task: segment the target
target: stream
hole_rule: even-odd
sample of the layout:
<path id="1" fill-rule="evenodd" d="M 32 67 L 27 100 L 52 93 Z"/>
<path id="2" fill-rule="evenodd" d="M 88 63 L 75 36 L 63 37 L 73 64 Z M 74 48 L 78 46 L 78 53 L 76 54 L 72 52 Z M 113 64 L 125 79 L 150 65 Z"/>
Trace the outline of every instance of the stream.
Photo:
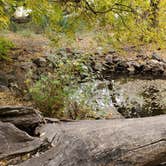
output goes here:
<path id="1" fill-rule="evenodd" d="M 70 99 L 77 102 L 78 105 L 85 105 L 91 108 L 95 113 L 96 117 L 103 118 L 110 118 L 110 114 L 115 118 L 121 118 L 121 115 L 126 118 L 133 118 L 153 116 L 162 114 L 166 113 L 166 80 L 158 79 L 146 79 L 128 78 L 122 77 L 124 78 L 118 78 L 111 81 L 106 81 L 108 80 L 102 81 L 96 80 L 92 82 L 88 82 L 80 84 L 79 88 L 70 96 Z"/>
<path id="2" fill-rule="evenodd" d="M 115 80 L 113 81 L 112 85 L 112 96 L 111 94 L 112 101 L 117 109 L 123 116 L 127 118 L 138 117 L 142 117 L 153 116 L 162 114 L 166 113 L 166 80 L 156 79 L 155 80 L 141 79 L 121 78 L 122 79 Z"/>

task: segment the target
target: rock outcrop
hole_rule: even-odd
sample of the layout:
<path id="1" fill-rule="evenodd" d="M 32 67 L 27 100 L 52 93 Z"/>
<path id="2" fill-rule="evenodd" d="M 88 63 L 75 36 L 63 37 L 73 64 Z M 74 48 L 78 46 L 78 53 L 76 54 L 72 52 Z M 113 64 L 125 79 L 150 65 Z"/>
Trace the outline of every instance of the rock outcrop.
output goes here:
<path id="1" fill-rule="evenodd" d="M 106 55 L 104 61 L 102 57 L 101 59 L 103 60 L 100 62 L 100 57 L 97 57 L 97 59 L 94 59 L 93 67 L 95 71 L 101 72 L 100 73 L 100 75 L 105 78 L 107 79 L 111 79 L 113 77 L 111 76 L 123 75 L 125 74 L 131 76 L 140 76 L 153 77 L 157 78 L 166 77 L 166 61 L 163 59 L 158 57 L 158 58 L 151 57 L 145 56 L 138 56 L 135 58 L 131 58 L 131 59 L 118 56 L 115 54 L 109 54 L 107 55 Z"/>

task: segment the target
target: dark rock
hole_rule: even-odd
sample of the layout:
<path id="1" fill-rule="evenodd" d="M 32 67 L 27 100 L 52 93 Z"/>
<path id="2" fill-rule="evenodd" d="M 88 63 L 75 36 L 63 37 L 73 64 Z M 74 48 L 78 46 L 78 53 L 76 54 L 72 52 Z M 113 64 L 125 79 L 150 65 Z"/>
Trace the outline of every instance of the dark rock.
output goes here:
<path id="1" fill-rule="evenodd" d="M 100 71 L 101 78 L 109 79 L 113 76 L 115 76 L 116 77 L 118 73 L 118 76 L 125 74 L 133 76 L 134 75 L 146 76 L 151 77 L 160 77 L 160 79 L 162 75 L 163 79 L 166 75 L 166 62 L 157 55 L 156 56 L 156 52 L 150 59 L 147 55 L 141 53 L 137 55 L 136 58 L 130 57 L 132 58 L 124 58 L 119 56 L 115 54 L 107 54 L 105 57 L 104 61 L 103 61 L 96 59 L 94 62 L 94 66 L 100 66 L 100 70 L 96 70 L 99 71 Z"/>
<path id="2" fill-rule="evenodd" d="M 41 57 L 37 58 L 32 61 L 38 66 L 36 67 L 45 67 L 47 64 L 47 62 L 45 58 Z"/>
<path id="3" fill-rule="evenodd" d="M 43 122 L 43 119 L 39 111 L 36 110 L 30 107 L 18 106 L 0 106 L 0 120 L 3 122 L 9 122 L 13 124 L 19 128 L 26 131 L 31 134 L 33 135 L 33 133 L 32 133 L 35 128 L 39 123 Z"/>
<path id="4" fill-rule="evenodd" d="M 94 67 L 93 65 L 94 70 L 99 71 L 101 71 L 104 67 L 102 63 L 95 63 Z"/>
<path id="5" fill-rule="evenodd" d="M 130 62 L 126 62 L 127 66 L 128 66 L 127 70 L 130 75 L 132 75 L 136 74 L 136 69 L 138 69 L 140 67 L 139 63 L 138 63 L 134 61 L 128 61 Z"/>
<path id="6" fill-rule="evenodd" d="M 159 76 L 157 75 L 162 75 L 164 72 L 164 68 L 162 64 L 163 63 L 156 60 L 150 60 L 147 65 L 150 69 L 151 67 L 152 75 Z"/>
<path id="7" fill-rule="evenodd" d="M 0 85 L 7 86 L 8 86 L 8 79 L 6 74 L 2 72 L 0 72 Z"/>
<path id="8" fill-rule="evenodd" d="M 108 54 L 105 58 L 106 63 L 112 64 L 113 62 L 113 56 L 109 54 L 109 56 Z"/>
<path id="9" fill-rule="evenodd" d="M 113 49 L 110 49 L 108 52 L 108 54 L 113 54 L 117 52 Z"/>
<path id="10" fill-rule="evenodd" d="M 133 65 L 136 69 L 140 68 L 141 64 L 138 62 L 134 61 L 129 65 Z"/>
<path id="11" fill-rule="evenodd" d="M 25 62 L 21 63 L 21 67 L 20 65 L 21 69 L 23 69 L 27 71 L 31 69 L 34 69 L 35 67 L 35 65 L 31 62 Z"/>
<path id="12" fill-rule="evenodd" d="M 139 59 L 144 60 L 148 60 L 148 56 L 144 54 L 138 54 L 136 57 Z"/>
<path id="13" fill-rule="evenodd" d="M 120 73 L 127 73 L 128 64 L 124 61 L 120 60 L 121 61 L 117 62 L 115 70 L 115 72 Z"/>
<path id="14" fill-rule="evenodd" d="M 0 86 L 0 92 L 9 92 L 9 88 L 5 86 L 1 85 Z"/>
<path id="15" fill-rule="evenodd" d="M 17 78 L 15 74 L 15 72 L 11 72 L 13 73 L 9 73 L 7 76 L 9 84 L 15 82 L 17 82 Z"/>
<path id="16" fill-rule="evenodd" d="M 159 61 L 161 61 L 161 59 L 159 55 L 155 52 L 153 52 L 151 56 L 152 58 L 153 59 Z"/>
<path id="17" fill-rule="evenodd" d="M 127 69 L 130 75 L 131 73 L 131 75 L 135 74 L 135 70 L 134 66 L 131 66 L 127 68 Z"/>
<path id="18" fill-rule="evenodd" d="M 112 59 L 113 63 L 120 63 L 121 61 L 121 59 L 117 56 L 113 56 L 113 61 Z"/>

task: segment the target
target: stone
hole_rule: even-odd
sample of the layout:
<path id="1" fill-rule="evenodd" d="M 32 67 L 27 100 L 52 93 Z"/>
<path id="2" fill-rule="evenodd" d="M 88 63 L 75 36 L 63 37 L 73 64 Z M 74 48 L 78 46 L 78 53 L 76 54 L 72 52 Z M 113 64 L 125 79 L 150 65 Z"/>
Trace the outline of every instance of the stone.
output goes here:
<path id="1" fill-rule="evenodd" d="M 105 57 L 106 64 L 107 63 L 112 64 L 113 62 L 113 56 L 109 54 Z"/>
<path id="2" fill-rule="evenodd" d="M 152 75 L 157 76 L 159 76 L 163 74 L 164 72 L 164 65 L 163 64 L 165 63 L 161 62 L 160 62 L 156 60 L 150 60 L 147 65 L 147 67 L 149 67 L 152 72 Z"/>
<path id="3" fill-rule="evenodd" d="M 0 92 L 9 92 L 9 88 L 5 86 L 1 85 L 0 86 Z"/>
<path id="4" fill-rule="evenodd" d="M 119 73 L 123 73 L 122 74 L 127 72 L 128 65 L 125 61 L 119 60 L 121 61 L 117 62 L 115 70 L 115 72 Z"/>
<path id="5" fill-rule="evenodd" d="M 8 86 L 9 82 L 8 84 L 8 79 L 6 74 L 2 72 L 0 72 L 0 85 L 7 86 Z"/>
<path id="6" fill-rule="evenodd" d="M 47 60 L 45 58 L 41 57 L 34 59 L 33 62 L 34 63 L 38 66 L 36 67 L 45 67 L 47 64 Z"/>
<path id="7" fill-rule="evenodd" d="M 113 54 L 117 52 L 113 49 L 110 49 L 108 52 L 108 54 Z"/>
<path id="8" fill-rule="evenodd" d="M 127 68 L 127 69 L 130 75 L 131 73 L 131 75 L 135 74 L 135 70 L 134 66 L 131 66 Z"/>
<path id="9" fill-rule="evenodd" d="M 159 55 L 155 52 L 153 52 L 151 56 L 152 59 L 159 61 L 161 61 L 161 59 Z"/>
<path id="10" fill-rule="evenodd" d="M 22 70 L 23 69 L 28 72 L 30 69 L 34 69 L 35 67 L 35 65 L 31 62 L 24 62 L 20 64 L 22 65 L 20 66 Z"/>

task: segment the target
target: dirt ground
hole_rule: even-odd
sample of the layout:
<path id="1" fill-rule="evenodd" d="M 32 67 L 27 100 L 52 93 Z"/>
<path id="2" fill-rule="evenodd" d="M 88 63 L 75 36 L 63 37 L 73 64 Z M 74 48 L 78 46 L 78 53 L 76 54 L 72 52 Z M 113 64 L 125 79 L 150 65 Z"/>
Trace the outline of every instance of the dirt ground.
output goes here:
<path id="1" fill-rule="evenodd" d="M 8 62 L 4 61 L 0 61 L 0 72 L 6 72 L 8 73 L 14 69 L 21 63 L 24 62 L 30 62 L 32 59 L 46 55 L 53 52 L 53 49 L 49 40 L 45 37 L 37 34 L 21 35 L 17 33 L 8 32 L 6 33 L 0 33 L 0 37 L 1 36 L 5 37 L 14 42 L 15 46 L 15 48 L 10 51 L 9 56 L 12 59 Z M 137 55 L 142 55 L 151 56 L 152 53 L 155 52 L 162 58 L 166 60 L 166 49 L 156 50 L 155 50 L 150 46 L 147 47 L 143 46 L 145 47 L 140 47 L 139 49 L 135 47 L 124 47 L 122 51 L 116 53 L 117 55 L 127 59 L 135 59 Z M 94 36 L 91 34 L 87 34 L 83 35 L 77 36 L 75 42 L 73 39 L 73 43 L 70 46 L 75 49 L 82 50 L 92 53 L 92 54 L 99 51 L 99 50 L 102 51 L 102 48 L 98 45 L 94 39 Z M 0 92 L 0 105 L 28 105 L 31 103 L 24 102 L 21 98 L 17 97 L 10 92 Z M 62 43 L 62 47 L 67 47 L 67 45 Z M 109 50 L 108 47 L 107 50 Z M 103 54 L 104 56 L 104 51 Z"/>

